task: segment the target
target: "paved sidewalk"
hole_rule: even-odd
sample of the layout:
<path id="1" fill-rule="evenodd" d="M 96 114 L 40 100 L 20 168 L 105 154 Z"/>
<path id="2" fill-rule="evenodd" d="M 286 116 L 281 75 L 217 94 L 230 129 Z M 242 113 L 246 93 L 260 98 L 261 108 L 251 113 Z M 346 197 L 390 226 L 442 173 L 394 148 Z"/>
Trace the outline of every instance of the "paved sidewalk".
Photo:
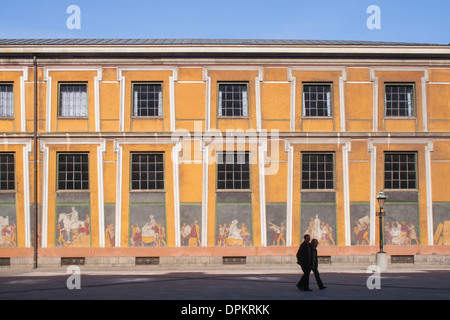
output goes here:
<path id="1" fill-rule="evenodd" d="M 414 300 L 419 299 L 450 300 L 450 266 L 391 266 L 377 278 L 372 272 L 367 273 L 367 267 L 357 266 L 320 266 L 321 277 L 327 289 L 319 291 L 312 273 L 310 278 L 312 292 L 300 292 L 295 285 L 301 275 L 300 267 L 254 267 L 246 266 L 204 267 L 176 267 L 164 268 L 160 266 L 152 266 L 129 268 L 105 268 L 79 267 L 80 275 L 68 273 L 67 267 L 44 269 L 16 269 L 4 268 L 0 269 L 0 300 L 150 300 L 213 301 L 244 300 L 274 301 L 317 300 Z M 68 290 L 68 284 L 76 288 Z M 76 289 L 77 284 L 81 289 Z"/>

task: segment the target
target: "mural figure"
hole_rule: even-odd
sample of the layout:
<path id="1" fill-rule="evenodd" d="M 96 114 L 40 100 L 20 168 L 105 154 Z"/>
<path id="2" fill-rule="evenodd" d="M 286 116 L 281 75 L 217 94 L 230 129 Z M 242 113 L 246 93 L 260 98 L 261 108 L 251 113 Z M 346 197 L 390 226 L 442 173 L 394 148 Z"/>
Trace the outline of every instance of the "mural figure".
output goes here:
<path id="1" fill-rule="evenodd" d="M 450 221 L 446 220 L 439 223 L 436 229 L 434 236 L 434 243 L 438 245 L 450 245 Z"/>
<path id="2" fill-rule="evenodd" d="M 332 232 L 333 232 L 332 228 L 329 222 L 325 223 L 319 219 L 318 215 L 316 215 L 315 218 L 310 218 L 310 223 L 304 234 L 308 234 L 313 238 L 317 239 L 318 240 L 320 245 L 335 245 L 335 243 Z"/>
<path id="3" fill-rule="evenodd" d="M 250 238 L 250 235 L 246 226 L 245 223 L 241 223 L 241 227 L 239 228 L 237 219 L 234 219 L 231 223 L 227 229 L 227 224 L 219 225 L 219 235 L 217 239 L 217 246 L 252 246 L 252 242 Z"/>
<path id="4" fill-rule="evenodd" d="M 217 246 L 225 246 L 226 244 L 226 237 L 228 233 L 227 223 L 226 225 L 224 222 L 223 226 L 221 223 L 219 226 L 219 234 L 217 238 Z"/>
<path id="5" fill-rule="evenodd" d="M 282 222 L 281 221 L 280 226 L 278 226 L 271 222 L 269 222 L 269 229 L 271 229 L 274 233 L 273 239 L 272 240 L 272 244 L 278 246 L 280 245 L 280 241 L 282 242 L 284 246 L 286 245 L 285 240 L 286 228 L 284 222 Z"/>
<path id="6" fill-rule="evenodd" d="M 57 232 L 59 246 L 81 246 L 85 245 L 89 246 L 90 237 L 90 218 L 87 213 L 84 221 L 79 220 L 78 212 L 73 206 L 70 213 L 59 213 Z"/>
<path id="7" fill-rule="evenodd" d="M 167 246 L 165 239 L 166 235 L 164 225 L 157 223 L 153 215 L 150 215 L 150 221 L 145 224 L 141 229 L 139 224 L 131 225 L 131 231 L 130 244 L 135 247 L 148 245 L 151 246 L 156 246 L 158 247 L 163 245 Z"/>
<path id="8" fill-rule="evenodd" d="M 201 246 L 200 233 L 200 227 L 197 220 L 195 220 L 193 224 L 192 222 L 190 225 L 185 222 L 183 224 L 180 231 L 181 237 L 181 245 L 184 246 Z"/>
<path id="9" fill-rule="evenodd" d="M 356 221 L 355 225 L 353 230 L 355 234 L 357 245 L 369 245 L 369 229 L 370 219 L 367 215 L 362 218 Z"/>
<path id="10" fill-rule="evenodd" d="M 390 221 L 392 222 L 387 221 L 384 228 L 385 236 L 385 240 L 387 245 L 408 245 L 413 244 L 413 240 L 415 242 L 414 244 L 418 245 L 419 241 L 414 224 L 411 221 L 408 226 L 405 221 L 400 222 L 398 221 Z"/>
<path id="11" fill-rule="evenodd" d="M 16 245 L 16 225 L 14 224 L 10 224 L 9 221 L 9 216 L 3 217 L 0 216 L 0 226 L 1 234 L 0 243 L 0 247 L 15 247 Z"/>
<path id="12" fill-rule="evenodd" d="M 106 226 L 105 233 L 105 246 L 108 247 L 115 247 L 115 230 L 113 224 L 109 224 Z"/>

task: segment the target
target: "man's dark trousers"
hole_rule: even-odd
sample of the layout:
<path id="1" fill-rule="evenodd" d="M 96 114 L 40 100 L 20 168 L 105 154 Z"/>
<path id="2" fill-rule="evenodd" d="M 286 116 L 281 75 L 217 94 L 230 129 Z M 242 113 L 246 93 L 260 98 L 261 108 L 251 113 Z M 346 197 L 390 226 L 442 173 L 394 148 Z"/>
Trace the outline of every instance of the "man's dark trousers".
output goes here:
<path id="1" fill-rule="evenodd" d="M 302 270 L 304 274 L 302 276 L 300 280 L 297 285 L 297 286 L 302 288 L 305 289 L 309 289 L 309 278 L 311 271 L 311 267 L 306 265 L 301 265 Z"/>

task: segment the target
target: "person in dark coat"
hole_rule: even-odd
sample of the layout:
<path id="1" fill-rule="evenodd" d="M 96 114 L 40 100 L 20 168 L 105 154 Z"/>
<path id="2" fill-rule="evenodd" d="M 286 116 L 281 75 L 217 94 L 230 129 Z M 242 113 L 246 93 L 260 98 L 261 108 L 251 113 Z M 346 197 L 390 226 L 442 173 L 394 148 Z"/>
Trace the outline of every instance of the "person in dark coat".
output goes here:
<path id="1" fill-rule="evenodd" d="M 303 275 L 297 284 L 297 287 L 302 291 L 311 291 L 309 288 L 309 276 L 311 271 L 312 259 L 310 243 L 310 237 L 309 233 L 304 235 L 304 240 L 301 244 L 296 254 L 297 258 L 297 263 L 302 267 Z"/>
<path id="2" fill-rule="evenodd" d="M 312 261 L 311 269 L 314 274 L 315 278 L 320 290 L 324 289 L 326 288 L 321 280 L 320 275 L 318 269 L 318 255 L 317 251 L 318 241 L 317 239 L 312 239 L 310 245 L 311 249 Z"/>

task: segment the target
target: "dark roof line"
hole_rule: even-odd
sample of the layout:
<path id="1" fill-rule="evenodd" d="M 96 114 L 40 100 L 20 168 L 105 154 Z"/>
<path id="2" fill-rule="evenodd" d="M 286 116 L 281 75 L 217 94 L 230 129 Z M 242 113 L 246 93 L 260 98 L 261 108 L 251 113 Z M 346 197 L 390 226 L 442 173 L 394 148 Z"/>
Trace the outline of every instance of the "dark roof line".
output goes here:
<path id="1" fill-rule="evenodd" d="M 150 45 L 154 46 L 163 45 L 163 46 L 178 45 L 186 46 L 193 45 L 239 45 L 246 46 L 250 45 L 269 46 L 310 46 L 312 45 L 337 46 L 341 45 L 346 46 L 434 46 L 442 46 L 443 44 L 396 42 L 368 41 L 332 40 L 301 40 L 279 39 L 131 39 L 94 39 L 73 39 L 67 38 L 65 39 L 0 39 L 0 46 L 72 46 L 77 45 L 88 46 L 92 45 L 103 46 L 127 46 Z"/>

